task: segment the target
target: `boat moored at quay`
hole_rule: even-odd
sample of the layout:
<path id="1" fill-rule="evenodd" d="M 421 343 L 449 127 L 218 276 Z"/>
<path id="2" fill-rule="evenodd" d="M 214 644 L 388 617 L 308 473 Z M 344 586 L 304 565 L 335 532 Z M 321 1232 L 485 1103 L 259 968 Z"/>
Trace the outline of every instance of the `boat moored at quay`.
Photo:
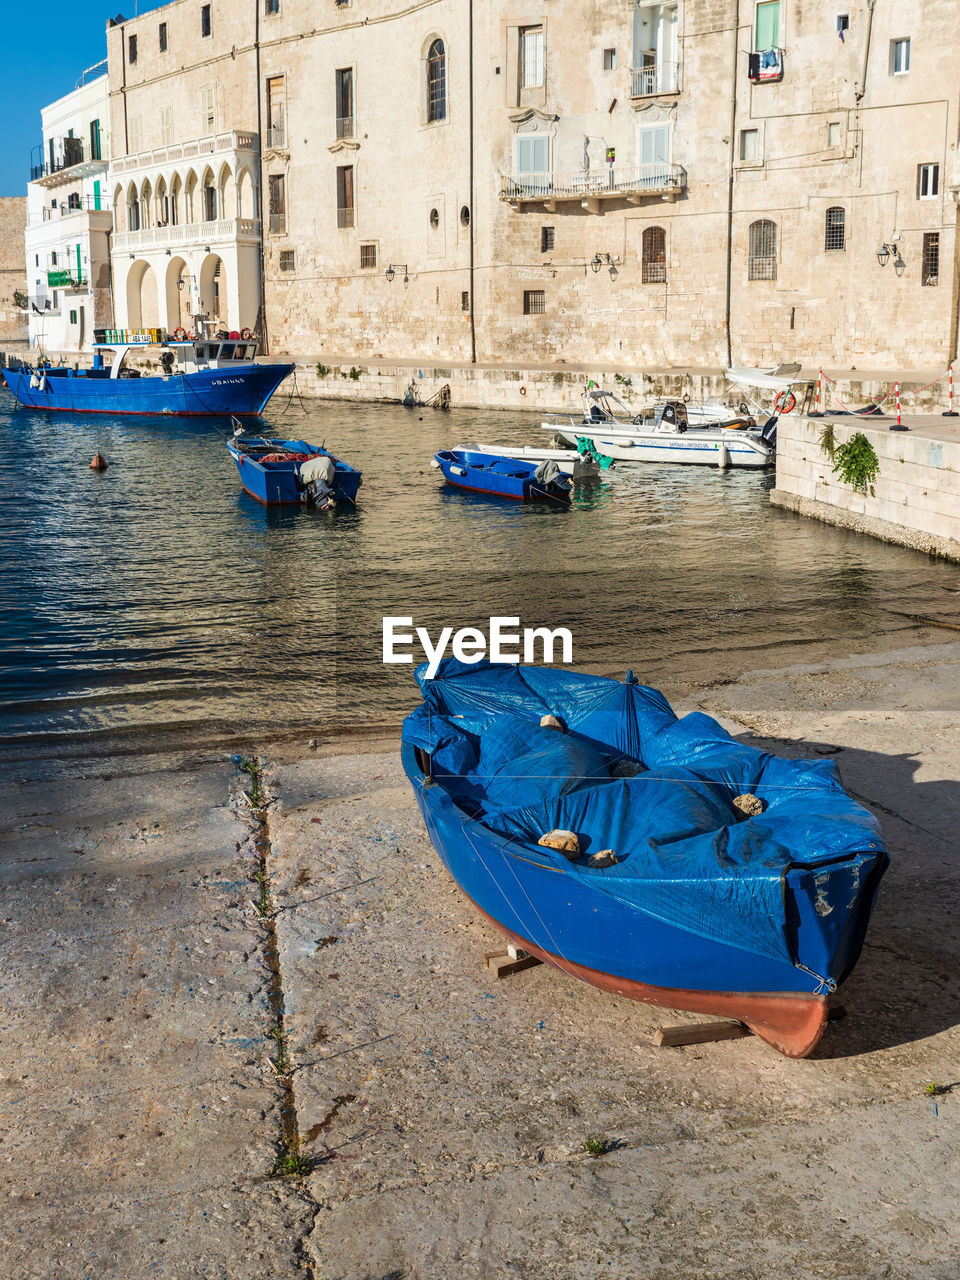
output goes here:
<path id="1" fill-rule="evenodd" d="M 100 414 L 215 416 L 258 417 L 279 385 L 296 367 L 290 363 L 263 364 L 255 362 L 256 344 L 254 340 L 213 338 L 155 340 L 95 342 L 92 368 L 53 366 L 47 363 L 0 371 L 18 406 L 38 410 Z M 151 368 L 136 366 L 134 354 L 149 355 Z"/>

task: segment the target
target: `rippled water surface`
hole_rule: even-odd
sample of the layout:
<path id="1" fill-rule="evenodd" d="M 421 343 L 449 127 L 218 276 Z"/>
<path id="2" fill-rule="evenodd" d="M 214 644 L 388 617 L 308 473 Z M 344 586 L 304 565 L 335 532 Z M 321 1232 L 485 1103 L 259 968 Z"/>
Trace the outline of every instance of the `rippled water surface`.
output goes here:
<path id="1" fill-rule="evenodd" d="M 622 469 L 580 488 L 570 511 L 473 497 L 446 488 L 428 464 L 434 450 L 468 440 L 520 443 L 542 439 L 535 416 L 325 403 L 280 408 L 267 418 L 266 432 L 325 443 L 365 472 L 357 511 L 266 510 L 241 491 L 225 442 L 227 426 L 191 420 L 102 419 L 14 412 L 6 391 L 0 412 L 2 525 L 0 529 L 0 736 L 6 758 L 128 748 L 160 738 L 205 744 L 305 730 L 315 733 L 395 719 L 418 700 L 410 667 L 384 667 L 380 662 L 381 617 L 398 613 L 431 628 L 466 625 L 499 614 L 572 628 L 576 667 L 617 675 L 631 666 L 642 679 L 668 686 L 760 666 L 916 640 L 909 614 L 952 618 L 957 600 L 957 567 L 772 509 L 766 503 L 773 475 L 665 465 Z M 111 463 L 103 476 L 88 470 L 95 450 Z"/>

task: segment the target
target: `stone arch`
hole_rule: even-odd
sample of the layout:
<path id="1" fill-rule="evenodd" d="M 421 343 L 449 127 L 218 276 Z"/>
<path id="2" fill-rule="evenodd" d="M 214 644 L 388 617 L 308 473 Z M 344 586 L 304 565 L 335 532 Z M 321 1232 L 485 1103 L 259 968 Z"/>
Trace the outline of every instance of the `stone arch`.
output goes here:
<path id="1" fill-rule="evenodd" d="M 132 329 L 158 327 L 160 323 L 159 307 L 156 277 L 150 263 L 138 258 L 133 264 L 127 276 L 126 288 L 127 294 L 127 326 Z"/>
<path id="2" fill-rule="evenodd" d="M 165 226 L 169 224 L 169 194 L 165 177 L 161 176 L 157 180 L 155 192 L 155 220 L 157 226 Z"/>
<path id="3" fill-rule="evenodd" d="M 140 208 L 140 224 L 142 228 L 147 228 L 153 225 L 153 215 L 152 203 L 153 189 L 149 178 L 145 178 L 141 185 L 139 198 Z"/>
<path id="4" fill-rule="evenodd" d="M 175 172 L 169 184 L 170 216 L 170 225 L 177 225 L 187 220 L 185 216 L 183 182 L 179 172 Z"/>
<path id="5" fill-rule="evenodd" d="M 232 170 L 228 163 L 224 162 L 221 167 L 218 179 L 218 217 L 225 219 L 237 219 L 237 196 L 236 185 Z"/>
<path id="6" fill-rule="evenodd" d="M 427 123 L 435 123 L 447 119 L 448 89 L 448 54 L 446 42 L 442 36 L 435 32 L 424 41 L 421 53 L 422 68 L 423 118 Z"/>
<path id="7" fill-rule="evenodd" d="M 205 257 L 200 269 L 199 288 L 202 311 L 211 320 L 220 321 L 223 327 L 227 328 L 228 305 L 226 267 L 219 255 L 211 252 Z"/>
<path id="8" fill-rule="evenodd" d="M 218 215 L 217 204 L 218 193 L 215 176 L 211 168 L 207 166 L 203 173 L 201 185 L 202 190 L 200 220 L 206 222 L 215 221 Z"/>
<path id="9" fill-rule="evenodd" d="M 243 220 L 250 220 L 256 218 L 256 213 L 253 182 L 249 170 L 244 166 L 239 172 L 236 182 L 237 186 L 237 217 Z"/>
<path id="10" fill-rule="evenodd" d="M 129 231 L 136 231 L 140 229 L 141 225 L 139 197 L 136 184 L 131 181 L 126 192 L 126 204 L 127 226 Z"/>
<path id="11" fill-rule="evenodd" d="M 193 223 L 200 220 L 199 199 L 198 194 L 199 182 L 196 172 L 191 168 L 188 172 L 184 185 L 184 198 L 185 202 L 184 223 Z"/>
<path id="12" fill-rule="evenodd" d="M 181 256 L 171 258 L 167 265 L 165 283 L 166 314 L 167 331 L 172 334 L 177 328 L 182 328 L 187 332 L 191 331 L 193 320 L 192 316 L 193 308 L 194 284 L 186 261 Z"/>
<path id="13" fill-rule="evenodd" d="M 113 216 L 115 233 L 128 231 L 128 223 L 127 210 L 122 185 L 118 183 L 113 192 Z"/>

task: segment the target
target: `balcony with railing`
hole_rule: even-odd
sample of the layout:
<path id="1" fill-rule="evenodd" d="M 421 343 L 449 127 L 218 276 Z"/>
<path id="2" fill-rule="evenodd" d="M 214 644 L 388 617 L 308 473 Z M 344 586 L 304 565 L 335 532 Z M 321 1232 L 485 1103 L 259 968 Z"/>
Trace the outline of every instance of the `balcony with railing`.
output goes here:
<path id="1" fill-rule="evenodd" d="M 112 211 L 110 201 L 102 196 L 79 196 L 68 203 L 62 203 L 54 207 L 45 205 L 42 209 L 30 213 L 28 217 L 28 226 L 32 228 L 65 223 L 72 219 L 87 218 L 93 230 L 110 230 L 112 225 Z M 67 234 L 74 234 L 80 229 L 75 226 L 63 228 Z"/>
<path id="2" fill-rule="evenodd" d="M 286 144 L 285 137 L 286 132 L 284 123 L 281 119 L 268 125 L 266 132 L 266 149 L 280 149 L 284 148 Z"/>
<path id="3" fill-rule="evenodd" d="M 347 229 L 355 227 L 355 211 L 353 206 L 347 207 L 338 207 L 337 214 L 337 224 L 339 229 Z"/>
<path id="4" fill-rule="evenodd" d="M 609 165 L 602 169 L 585 169 L 509 175 L 502 179 L 500 198 L 515 207 L 537 203 L 551 210 L 563 203 L 575 202 L 593 212 L 599 212 L 603 203 L 615 200 L 636 204 L 648 198 L 675 199 L 685 190 L 687 183 L 686 171 L 680 165 L 658 162 L 644 165 Z"/>
<path id="5" fill-rule="evenodd" d="M 113 238 L 114 251 L 145 252 L 166 248 L 188 247 L 195 244 L 212 245 L 258 243 L 260 236 L 260 221 L 255 219 L 217 219 L 209 221 L 141 228 L 137 230 L 116 233 Z"/>
<path id="6" fill-rule="evenodd" d="M 642 55 L 642 65 L 632 68 L 632 98 L 645 97 L 679 92 L 681 86 L 680 81 L 681 65 L 679 61 L 665 60 L 653 55 Z"/>
<path id="7" fill-rule="evenodd" d="M 336 136 L 338 140 L 343 139 L 353 139 L 355 135 L 355 120 L 353 115 L 339 116 L 336 119 Z"/>
<path id="8" fill-rule="evenodd" d="M 69 136 L 54 138 L 33 148 L 30 169 L 30 181 L 45 185 L 56 185 L 61 182 L 90 173 L 103 172 L 107 167 L 107 159 L 102 155 L 100 135 L 96 134 L 92 139 Z"/>
<path id="9" fill-rule="evenodd" d="M 178 164 L 183 161 L 199 160 L 224 153 L 237 152 L 256 152 L 258 148 L 258 135 L 254 132 L 248 132 L 234 130 L 118 158 L 111 163 L 111 171 L 113 175 Z"/>

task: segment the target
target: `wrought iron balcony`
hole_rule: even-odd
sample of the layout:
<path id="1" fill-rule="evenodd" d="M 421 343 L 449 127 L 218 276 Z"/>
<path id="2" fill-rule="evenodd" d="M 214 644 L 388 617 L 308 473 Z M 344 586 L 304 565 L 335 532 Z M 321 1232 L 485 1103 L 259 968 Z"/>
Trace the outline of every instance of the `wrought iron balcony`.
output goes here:
<path id="1" fill-rule="evenodd" d="M 339 229 L 353 228 L 355 224 L 355 209 L 350 205 L 349 207 L 338 207 L 337 214 L 337 224 Z"/>
<path id="2" fill-rule="evenodd" d="M 283 121 L 269 125 L 266 131 L 266 149 L 279 149 L 285 147 L 285 126 Z"/>
<path id="3" fill-rule="evenodd" d="M 680 61 L 663 60 L 650 55 L 644 55 L 642 65 L 632 69 L 632 96 L 636 98 L 661 94 L 678 92 L 680 88 Z"/>
<path id="4" fill-rule="evenodd" d="M 533 203 L 543 203 L 549 210 L 564 202 L 576 202 L 596 213 L 604 201 L 623 200 L 635 204 L 646 198 L 657 197 L 667 200 L 676 199 L 688 185 L 686 172 L 681 165 L 662 163 L 634 166 L 610 165 L 600 169 L 515 174 L 502 179 L 500 198 L 516 207 Z"/>
<path id="5" fill-rule="evenodd" d="M 337 117 L 336 122 L 336 135 L 338 139 L 353 139 L 355 124 L 353 115 L 348 116 Z"/>
<path id="6" fill-rule="evenodd" d="M 61 176 L 72 170 L 94 172 L 107 168 L 107 161 L 101 154 L 101 141 L 98 135 L 95 140 L 66 136 L 52 139 L 34 148 L 31 156 L 30 181 L 51 184 L 61 180 Z"/>

